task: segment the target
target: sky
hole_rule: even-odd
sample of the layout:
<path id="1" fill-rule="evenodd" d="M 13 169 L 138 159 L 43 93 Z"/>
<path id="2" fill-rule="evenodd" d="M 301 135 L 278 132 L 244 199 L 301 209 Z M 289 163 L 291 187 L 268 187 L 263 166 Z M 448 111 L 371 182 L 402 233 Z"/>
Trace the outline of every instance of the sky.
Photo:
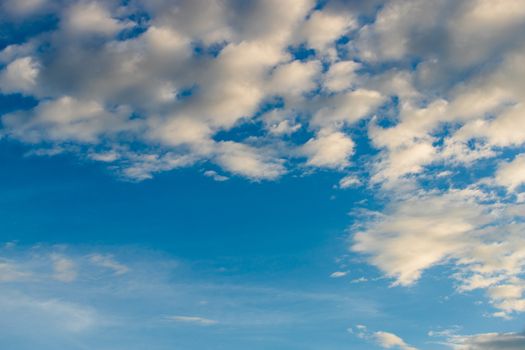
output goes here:
<path id="1" fill-rule="evenodd" d="M 525 344 L 525 7 L 521 0 L 248 0 L 0 0 L 0 349 L 17 350 L 93 349 L 102 350 L 344 350 L 524 350 Z"/>

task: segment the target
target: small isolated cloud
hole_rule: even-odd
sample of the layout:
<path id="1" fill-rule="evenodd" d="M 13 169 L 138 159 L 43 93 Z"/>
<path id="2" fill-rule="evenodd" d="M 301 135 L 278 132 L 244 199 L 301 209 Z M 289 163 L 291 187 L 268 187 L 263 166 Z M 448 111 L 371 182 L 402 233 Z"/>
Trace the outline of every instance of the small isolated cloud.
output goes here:
<path id="1" fill-rule="evenodd" d="M 361 277 L 354 279 L 350 282 L 355 284 L 358 283 L 364 283 L 369 281 L 369 279 L 365 277 Z"/>
<path id="2" fill-rule="evenodd" d="M 208 170 L 204 172 L 205 177 L 209 177 L 216 181 L 221 182 L 229 180 L 229 177 L 222 175 L 213 170 Z"/>
<path id="3" fill-rule="evenodd" d="M 357 176 L 353 175 L 349 175 L 344 177 L 339 181 L 338 187 L 339 185 L 339 188 L 344 189 L 358 186 L 362 184 L 360 179 Z"/>
<path id="4" fill-rule="evenodd" d="M 171 321 L 182 323 L 192 324 L 196 325 L 205 326 L 213 325 L 218 323 L 218 321 L 201 317 L 195 316 L 189 316 L 174 315 L 170 316 L 166 316 L 165 319 Z"/>
<path id="5" fill-rule="evenodd" d="M 385 349 L 408 350 L 419 350 L 414 347 L 407 344 L 402 338 L 397 335 L 393 333 L 382 331 L 372 332 L 364 325 L 357 325 L 353 328 L 348 328 L 347 331 L 352 334 L 359 338 L 367 341 L 376 343 L 376 344 Z"/>
<path id="6" fill-rule="evenodd" d="M 378 345 L 386 349 L 412 350 L 417 350 L 416 348 L 409 345 L 400 337 L 392 333 L 382 331 L 374 332 L 374 338 Z"/>
<path id="7" fill-rule="evenodd" d="M 332 278 L 340 278 L 345 276 L 349 273 L 345 271 L 337 271 L 330 274 L 331 279 Z"/>

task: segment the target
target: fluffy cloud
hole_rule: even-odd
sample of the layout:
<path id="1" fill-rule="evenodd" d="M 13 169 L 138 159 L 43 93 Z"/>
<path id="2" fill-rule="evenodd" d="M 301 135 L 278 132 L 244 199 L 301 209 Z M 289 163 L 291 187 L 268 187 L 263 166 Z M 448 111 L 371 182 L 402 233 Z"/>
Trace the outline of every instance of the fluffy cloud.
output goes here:
<path id="1" fill-rule="evenodd" d="M 525 155 L 519 155 L 512 161 L 508 163 L 501 164 L 497 171 L 495 176 L 495 180 L 498 184 L 507 187 L 508 191 L 513 191 L 519 186 L 525 182 Z"/>
<path id="2" fill-rule="evenodd" d="M 0 74 L 0 90 L 5 93 L 11 93 L 15 92 L 30 93 L 35 86 L 39 72 L 38 63 L 34 61 L 31 57 L 23 57 L 10 62 Z"/>
<path id="3" fill-rule="evenodd" d="M 394 182 L 403 177 L 424 172 L 424 168 L 438 161 L 469 162 L 493 156 L 495 147 L 520 146 L 525 140 L 519 129 L 511 126 L 521 121 L 524 90 L 517 77 L 522 76 L 520 38 L 513 35 L 524 25 L 525 17 L 516 1 L 504 6 L 481 0 L 449 1 L 389 1 L 373 14 L 374 2 L 367 6 L 333 1 L 317 8 L 312 1 L 295 1 L 286 5 L 276 1 L 257 1 L 245 6 L 237 2 L 167 1 L 162 0 L 117 4 L 107 1 L 71 2 L 61 8 L 44 1 L 6 2 L 6 21 L 43 10 L 57 14 L 60 23 L 46 35 L 35 35 L 23 43 L 14 42 L 0 53 L 5 65 L 0 74 L 0 89 L 5 93 L 21 93 L 32 96 L 40 102 L 35 108 L 2 116 L 3 135 L 31 143 L 52 144 L 53 148 L 72 143 L 92 146 L 63 149 L 90 154 L 113 154 L 114 168 L 138 180 L 148 178 L 155 172 L 174 169 L 163 162 L 167 153 L 194 160 L 181 166 L 191 165 L 196 161 L 209 161 L 226 166 L 226 170 L 248 177 L 273 179 L 287 172 L 277 165 L 288 159 L 287 167 L 294 164 L 305 154 L 309 166 L 339 169 L 347 165 L 352 152 L 350 142 L 338 133 L 385 107 L 376 120 L 393 117 L 396 125 L 385 126 L 372 123 L 368 135 L 380 152 L 374 164 L 369 165 L 377 182 Z M 265 126 L 255 144 L 248 134 L 241 140 L 233 138 L 216 143 L 216 136 L 242 125 L 255 125 L 262 120 Z M 318 134 L 305 145 L 275 139 L 284 138 L 304 127 Z M 236 165 L 241 148 L 243 153 L 259 153 L 254 171 Z M 476 69 L 481 63 L 487 67 L 459 81 L 454 78 L 459 70 Z M 313 56 L 301 57 L 293 53 L 299 47 L 313 51 Z M 131 145 L 139 143 L 146 151 L 141 154 L 127 152 Z M 437 135 L 447 124 L 460 124 L 448 134 Z M 376 16 L 373 22 L 360 23 L 359 15 Z M 395 62 L 392 68 L 373 68 L 381 62 Z M 141 172 L 144 157 L 152 170 Z M 405 66 L 414 59 L 419 62 L 413 70 Z M 261 170 L 259 163 L 271 164 L 271 170 Z M 280 107 L 260 114 L 277 101 Z M 452 21 L 437 21 L 436 12 Z M 332 130 L 332 136 L 322 136 L 324 128 Z"/>
<path id="4" fill-rule="evenodd" d="M 307 164 L 311 166 L 331 168 L 343 168 L 349 164 L 349 158 L 353 152 L 354 146 L 354 142 L 346 135 L 340 132 L 332 132 L 323 130 L 316 137 L 309 140 L 302 148 L 302 153 L 308 157 Z"/>
<path id="5" fill-rule="evenodd" d="M 505 204 L 493 201 L 491 194 L 475 189 L 455 190 L 443 193 L 422 193 L 407 196 L 398 202 L 393 203 L 382 213 L 373 213 L 365 224 L 356 227 L 352 249 L 368 255 L 370 263 L 378 267 L 395 280 L 396 285 L 409 285 L 414 283 L 420 278 L 423 271 L 438 264 L 451 263 L 456 266 L 456 271 L 449 276 L 459 282 L 458 290 L 463 292 L 478 289 L 485 289 L 494 307 L 499 310 L 494 316 L 507 317 L 513 313 L 525 311 L 521 273 L 525 267 L 523 249 L 525 242 L 520 232 L 525 228 L 522 221 L 523 207 L 519 204 Z"/>
<path id="6" fill-rule="evenodd" d="M 48 16 L 58 22 L 14 38 L 0 52 L 0 90 L 3 95 L 23 94 L 35 103 L 1 115 L 1 136 L 26 143 L 35 149 L 32 154 L 78 153 L 79 157 L 108 163 L 120 176 L 140 181 L 151 178 L 155 173 L 210 162 L 222 169 L 205 175 L 221 181 L 224 172 L 257 181 L 274 180 L 292 171 L 311 171 L 319 168 L 343 171 L 350 166 L 358 167 L 359 180 L 351 176 L 343 178 L 338 187 L 367 186 L 386 207 L 363 221 L 354 236 L 353 251 L 368 255 L 369 261 L 401 285 L 414 284 L 428 267 L 451 262 L 461 292 L 484 287 L 493 305 L 505 315 L 525 310 L 521 290 L 523 209 L 519 203 L 523 198 L 523 127 L 525 99 L 524 41 L 525 13 L 520 0 L 508 0 L 503 4 L 488 0 L 404 1 L 263 1 L 140 0 L 128 2 L 27 0 L 2 2 L 2 20 L 12 24 L 33 16 Z M 109 268 L 117 265 L 102 257 L 98 262 Z"/>
<path id="7" fill-rule="evenodd" d="M 373 334 L 378 344 L 382 347 L 386 349 L 414 350 L 418 350 L 413 347 L 406 344 L 404 340 L 398 336 L 392 333 L 380 331 Z"/>
<path id="8" fill-rule="evenodd" d="M 390 332 L 381 331 L 371 332 L 366 326 L 362 325 L 356 325 L 355 328 L 348 328 L 347 331 L 352 334 L 355 334 L 358 338 L 373 342 L 382 348 L 387 349 L 412 350 L 417 350 L 417 348 L 411 346 L 406 343 L 402 338 L 395 334 Z"/>

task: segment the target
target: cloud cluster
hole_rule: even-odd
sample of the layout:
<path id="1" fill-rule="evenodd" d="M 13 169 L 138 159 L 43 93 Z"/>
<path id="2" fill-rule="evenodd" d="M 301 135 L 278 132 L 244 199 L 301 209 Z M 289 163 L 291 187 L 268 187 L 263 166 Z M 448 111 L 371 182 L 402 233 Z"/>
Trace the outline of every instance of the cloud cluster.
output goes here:
<path id="1" fill-rule="evenodd" d="M 451 349 L 456 350 L 494 350 L 498 349 L 505 350 L 515 350 L 524 348 L 525 344 L 525 335 L 522 333 L 484 333 L 469 335 L 461 335 L 457 333 L 458 329 L 453 328 L 435 332 L 431 331 L 428 335 L 432 337 L 437 337 L 445 339 L 440 343 Z"/>
<path id="2" fill-rule="evenodd" d="M 444 192 L 430 192 L 423 191 L 390 203 L 383 213 L 370 213 L 368 219 L 355 228 L 353 251 L 369 254 L 369 261 L 395 280 L 395 285 L 409 285 L 414 283 L 420 278 L 423 271 L 440 264 L 451 264 L 453 268 L 450 274 L 458 283 L 458 291 L 465 292 L 477 289 L 486 289 L 493 306 L 500 310 L 494 315 L 506 317 L 515 312 L 525 311 L 523 271 L 525 267 L 525 241 L 522 233 L 525 228 L 523 205 L 502 202 L 496 197 L 477 188 L 469 188 L 461 190 L 451 190 Z"/>
<path id="3" fill-rule="evenodd" d="M 357 89 L 351 84 L 357 64 L 351 60 L 341 58 L 336 49 L 337 40 L 357 29 L 356 13 L 350 10 L 316 9 L 314 1 L 302 0 L 284 4 L 278 1 L 256 1 L 246 4 L 236 1 L 132 1 L 122 5 L 107 1 L 79 1 L 63 3 L 43 1 L 23 7 L 14 1 L 5 3 L 4 21 L 30 20 L 40 15 L 53 14 L 57 19 L 56 25 L 21 42 L 13 42 L 0 53 L 0 91 L 4 94 L 19 93 L 33 98 L 38 102 L 34 108 L 2 115 L 3 135 L 42 147 L 76 145 L 73 151 L 85 154 L 112 154 L 112 157 L 88 157 L 116 164 L 122 175 L 139 180 L 151 177 L 153 173 L 191 165 L 199 161 L 212 161 L 228 171 L 252 179 L 273 179 L 287 172 L 286 161 L 306 159 L 309 166 L 342 168 L 348 165 L 354 142 L 339 130 L 343 124 L 357 120 L 371 113 L 382 100 L 379 92 Z M 295 120 L 298 115 L 317 120 L 305 129 L 312 135 L 310 142 L 304 145 L 275 138 L 296 132 L 300 126 Z M 240 139 L 230 131 L 244 125 L 254 125 L 263 129 Z M 299 50 L 312 50 L 313 56 L 302 60 Z M 172 163 L 171 158 L 186 160 Z M 325 114 L 334 114 L 324 121 Z M 330 146 L 334 139 L 339 146 Z"/>
<path id="4" fill-rule="evenodd" d="M 205 173 L 220 182 L 229 178 L 222 172 L 257 180 L 275 180 L 288 172 L 325 169 L 345 173 L 338 187 L 368 186 L 385 207 L 369 217 L 363 217 L 353 236 L 352 249 L 367 256 L 369 261 L 402 286 L 416 282 L 426 268 L 450 262 L 460 292 L 483 287 L 501 317 L 525 310 L 523 271 L 525 267 L 523 231 L 524 171 L 525 73 L 523 62 L 525 55 L 525 13 L 521 1 L 457 0 L 326 1 L 301 0 L 211 1 L 180 0 L 86 1 L 9 0 L 2 3 L 2 22 L 11 23 L 48 18 L 54 19 L 35 32 L 19 34 L 0 51 L 0 92 L 5 95 L 20 94 L 33 99 L 35 106 L 24 106 L 1 116 L 1 135 L 33 146 L 35 155 L 69 151 L 85 158 L 106 163 L 126 178 L 143 181 L 157 173 L 209 161 L 222 170 Z M 72 267 L 56 258 L 56 279 L 73 279 Z M 122 271 L 101 256 L 97 263 Z"/>
<path id="5" fill-rule="evenodd" d="M 378 306 L 368 298 L 352 294 L 301 288 L 276 286 L 274 278 L 269 282 L 247 279 L 243 272 L 234 276 L 218 268 L 225 261 L 183 261 L 161 252 L 123 246 L 104 247 L 100 246 L 36 245 L 24 246 L 11 243 L 0 247 L 0 324 L 2 331 L 2 344 L 13 349 L 54 349 L 58 348 L 79 349 L 89 348 L 104 349 L 143 349 L 145 345 L 160 349 L 168 349 L 178 346 L 188 349 L 199 349 L 210 344 L 223 344 L 231 348 L 262 344 L 262 348 L 278 344 L 288 348 L 296 346 L 302 348 L 312 342 L 310 337 L 297 344 L 296 329 L 321 329 L 338 334 L 341 328 L 333 324 L 345 325 L 351 313 L 356 318 L 368 318 L 378 314 Z M 230 267 L 237 272 L 245 263 L 236 262 Z M 321 341 L 326 340 L 326 334 L 322 332 Z"/>

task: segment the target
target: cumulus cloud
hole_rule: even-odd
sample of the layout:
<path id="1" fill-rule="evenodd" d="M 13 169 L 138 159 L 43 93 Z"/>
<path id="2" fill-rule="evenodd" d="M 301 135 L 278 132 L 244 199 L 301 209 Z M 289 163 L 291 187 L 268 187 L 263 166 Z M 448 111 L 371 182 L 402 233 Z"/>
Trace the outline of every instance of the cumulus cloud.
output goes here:
<path id="1" fill-rule="evenodd" d="M 180 158 L 215 162 L 230 172 L 254 179 L 274 179 L 286 173 L 282 158 L 297 159 L 296 145 L 275 148 L 272 137 L 285 137 L 300 127 L 295 121 L 298 114 L 316 115 L 315 128 L 337 123 L 353 122 L 371 113 L 381 98 L 376 91 L 353 90 L 357 63 L 338 56 L 335 41 L 358 27 L 357 16 L 350 7 L 336 10 L 331 6 L 317 10 L 313 1 L 295 1 L 286 5 L 276 1 L 256 1 L 245 7 L 236 2 L 162 1 L 117 4 L 105 1 L 73 1 L 62 7 L 52 6 L 45 1 L 34 1 L 8 2 L 7 20 L 13 20 L 16 13 L 44 8 L 59 18 L 58 27 L 50 29 L 50 35 L 36 35 L 24 43 L 13 43 L 0 53 L 6 64 L 0 74 L 0 88 L 3 93 L 22 93 L 34 97 L 38 102 L 36 107 L 2 116 L 3 135 L 26 142 L 56 146 L 75 143 L 82 147 L 64 147 L 65 151 L 87 153 L 90 159 L 106 162 L 110 159 L 120 174 L 138 180 L 150 178 L 153 173 L 175 168 L 165 164 L 165 154 L 175 154 Z M 268 133 L 256 145 L 250 140 L 227 139 L 217 143 L 215 135 L 246 123 L 258 122 L 260 109 L 275 99 L 282 99 L 285 118 L 268 118 Z M 290 47 L 305 45 L 319 53 L 308 61 L 290 55 Z M 336 167 L 346 162 L 343 158 L 325 161 L 313 157 L 312 165 Z M 313 104 L 309 99 L 321 86 L 337 95 L 321 97 Z M 337 61 L 324 77 L 323 56 Z M 141 144 L 146 152 L 127 152 L 132 144 Z M 335 106 L 316 114 L 318 110 L 327 107 L 325 100 Z M 342 145 L 342 152 L 349 156 L 348 145 Z M 144 13 L 150 19 L 146 22 L 139 20 Z M 334 115 L 324 123 L 322 116 Z M 49 50 L 38 50 L 45 45 Z"/>
<path id="2" fill-rule="evenodd" d="M 79 2 L 74 4 L 65 11 L 63 20 L 66 29 L 70 32 L 89 33 L 96 33 L 100 34 L 111 35 L 123 29 L 126 25 L 111 17 L 111 13 L 101 3 L 95 2 Z"/>
<path id="3" fill-rule="evenodd" d="M 422 272 L 433 266 L 445 263 L 453 263 L 457 269 L 449 276 L 459 282 L 458 291 L 467 291 L 478 289 L 485 289 L 495 308 L 500 310 L 493 315 L 505 317 L 515 312 L 525 311 L 524 299 L 522 294 L 523 282 L 521 275 L 524 265 L 522 249 L 524 242 L 521 234 L 523 209 L 520 204 L 506 205 L 493 201 L 490 194 L 476 189 L 454 190 L 444 193 L 422 193 L 406 197 L 401 201 L 393 203 L 382 213 L 373 214 L 365 224 L 357 226 L 352 250 L 367 254 L 371 263 L 378 267 L 395 280 L 396 285 L 409 285 L 415 283 L 421 276 Z"/>
<path id="4" fill-rule="evenodd" d="M 1 136 L 28 144 L 34 155 L 72 152 L 83 158 L 107 163 L 120 177 L 139 181 L 152 178 L 156 173 L 197 165 L 218 169 L 204 173 L 218 182 L 233 174 L 255 181 L 274 180 L 289 173 L 325 169 L 342 172 L 357 166 L 359 178 L 348 176 L 339 181 L 340 189 L 364 185 L 385 205 L 370 217 L 359 218 L 362 225 L 354 231 L 352 248 L 401 285 L 414 284 L 427 268 L 450 262 L 461 292 L 483 287 L 494 306 L 505 316 L 525 309 L 521 291 L 523 209 L 518 202 L 522 199 L 524 131 L 522 127 L 525 101 L 524 39 L 525 15 L 521 1 L 453 0 L 327 1 L 211 1 L 167 0 L 120 2 L 98 0 L 84 1 L 3 1 L 2 21 L 18 24 L 21 18 L 46 14 L 58 22 L 7 43 L 0 52 L 0 90 L 3 95 L 21 94 L 33 100 L 35 106 L 24 106 L 1 114 Z M 56 257 L 56 277 L 65 281 L 73 279 L 73 269 Z M 105 257 L 97 263 L 117 267 Z"/>
<path id="5" fill-rule="evenodd" d="M 374 333 L 375 340 L 380 346 L 386 349 L 414 350 L 417 349 L 406 344 L 404 340 L 398 336 L 392 333 L 381 331 Z"/>
<path id="6" fill-rule="evenodd" d="M 349 165 L 349 159 L 353 152 L 354 148 L 354 142 L 346 135 L 341 132 L 333 132 L 323 130 L 316 137 L 309 140 L 302 148 L 302 152 L 308 159 L 307 164 L 311 166 L 330 168 L 343 168 Z"/>
<path id="7" fill-rule="evenodd" d="M 514 0 L 503 6 L 482 0 L 462 1 L 403 1 L 371 2 L 367 6 L 335 1 L 316 7 L 314 1 L 298 0 L 285 5 L 277 1 L 257 1 L 243 7 L 236 1 L 217 2 L 187 1 L 139 1 L 120 5 L 105 1 L 73 1 L 62 7 L 52 6 L 46 1 L 6 2 L 6 20 L 14 20 L 18 13 L 47 9 L 60 20 L 52 35 L 35 35 L 23 43 L 12 43 L 0 53 L 5 65 L 0 73 L 0 89 L 5 93 L 24 93 L 39 100 L 35 108 L 2 116 L 3 134 L 21 141 L 56 146 L 73 143 L 84 145 L 64 149 L 87 154 L 114 154 L 111 159 L 119 174 L 141 180 L 176 167 L 165 164 L 166 154 L 193 161 L 179 162 L 179 166 L 189 166 L 198 161 L 212 161 L 233 173 L 255 179 L 275 179 L 306 157 L 307 166 L 341 169 L 347 166 L 354 151 L 349 137 L 342 135 L 359 121 L 370 118 L 383 106 L 378 120 L 393 117 L 393 126 L 372 122 L 367 134 L 380 153 L 369 167 L 376 182 L 392 183 L 404 177 L 422 173 L 425 167 L 439 161 L 469 162 L 496 155 L 495 147 L 520 146 L 525 140 L 519 129 L 511 127 L 520 121 L 524 88 L 520 85 L 522 49 L 520 38 L 515 35 L 524 25 L 525 17 Z M 217 135 L 241 126 L 256 125 L 262 120 L 264 128 L 242 138 L 228 137 L 217 142 Z M 306 144 L 286 139 L 303 127 L 316 134 Z M 459 70 L 477 69 L 482 63 L 486 67 L 458 82 L 456 77 Z M 301 47 L 314 53 L 309 57 L 296 56 L 293 51 Z M 457 127 L 436 137 L 445 125 L 457 123 Z M 383 61 L 392 65 L 376 71 L 373 66 Z M 362 23 L 359 15 L 374 16 L 374 21 Z M 125 151 L 138 143 L 145 151 Z M 251 169 L 240 165 L 240 159 L 249 159 Z M 412 70 L 406 66 L 415 59 L 419 62 Z M 90 156 L 94 160 L 107 161 L 108 157 Z M 87 144 L 98 147 L 96 152 L 83 146 Z M 147 14 L 148 21 L 138 20 Z M 435 18 L 452 18 L 441 22 Z"/>
<path id="8" fill-rule="evenodd" d="M 513 161 L 507 163 L 501 164 L 497 171 L 495 176 L 495 180 L 499 185 L 504 186 L 510 191 L 513 191 L 522 184 L 525 183 L 525 155 L 518 155 Z"/>
<path id="9" fill-rule="evenodd" d="M 402 338 L 395 334 L 390 332 L 382 331 L 371 332 L 365 325 L 356 325 L 355 328 L 348 328 L 347 330 L 349 333 L 354 334 L 359 338 L 365 340 L 376 343 L 380 347 L 386 349 L 413 350 L 417 350 L 417 348 L 411 346 L 406 343 Z"/>
<path id="10" fill-rule="evenodd" d="M 36 80 L 39 73 L 39 64 L 30 57 L 24 57 L 22 58 L 18 58 L 9 63 L 0 73 L 0 90 L 5 93 L 13 93 L 17 92 L 26 93 L 30 93 L 37 83 Z"/>

